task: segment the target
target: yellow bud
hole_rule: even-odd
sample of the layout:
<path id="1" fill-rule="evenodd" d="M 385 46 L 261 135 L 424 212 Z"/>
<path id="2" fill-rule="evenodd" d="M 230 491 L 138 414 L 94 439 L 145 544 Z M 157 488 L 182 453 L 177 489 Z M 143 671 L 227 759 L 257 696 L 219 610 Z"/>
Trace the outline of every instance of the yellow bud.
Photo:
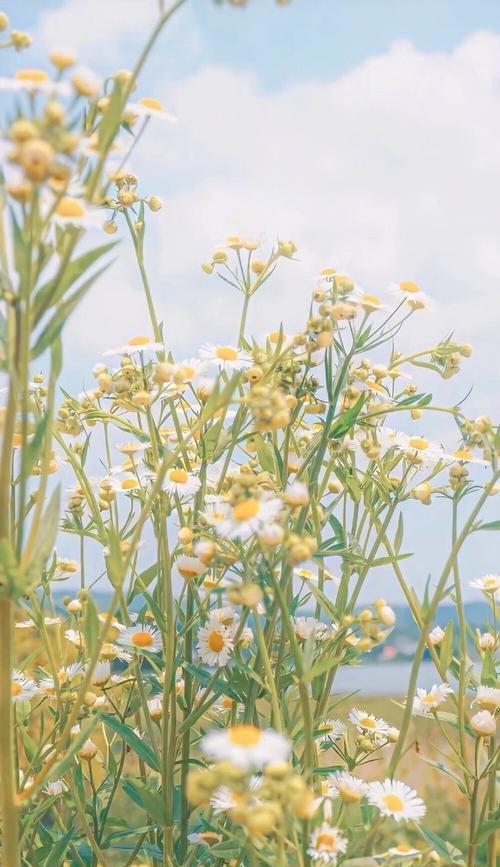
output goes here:
<path id="1" fill-rule="evenodd" d="M 228 259 L 228 255 L 225 251 L 221 250 L 215 250 L 212 256 L 212 261 L 215 263 L 221 264 L 225 263 Z"/>
<path id="2" fill-rule="evenodd" d="M 262 261 L 258 260 L 254 260 L 251 264 L 251 269 L 253 273 L 257 275 L 261 275 L 266 269 L 266 263 Z"/>
<path id="3" fill-rule="evenodd" d="M 8 17 L 5 12 L 0 12 L 0 31 L 4 31 L 8 26 L 9 25 L 9 21 Z"/>
<path id="4" fill-rule="evenodd" d="M 180 529 L 178 535 L 178 539 L 180 544 L 184 546 L 189 544 L 193 541 L 194 535 L 192 529 L 186 526 Z"/>
<path id="5" fill-rule="evenodd" d="M 106 221 L 103 225 L 103 229 L 106 233 L 111 234 L 115 234 L 117 231 L 118 227 L 117 222 L 111 219 Z"/>
<path id="6" fill-rule="evenodd" d="M 59 70 L 63 70 L 68 68 L 76 63 L 76 58 L 74 55 L 60 52 L 53 52 L 49 54 L 49 59 L 54 66 Z"/>
<path id="7" fill-rule="evenodd" d="M 155 212 L 160 210 L 163 206 L 163 201 L 158 195 L 154 195 L 149 198 L 147 203 L 151 211 Z"/>

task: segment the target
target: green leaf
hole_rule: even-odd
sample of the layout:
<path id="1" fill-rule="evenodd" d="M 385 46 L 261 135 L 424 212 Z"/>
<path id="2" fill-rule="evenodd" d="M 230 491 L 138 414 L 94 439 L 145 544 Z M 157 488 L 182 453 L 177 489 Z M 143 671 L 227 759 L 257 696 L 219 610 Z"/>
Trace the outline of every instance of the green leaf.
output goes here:
<path id="1" fill-rule="evenodd" d="M 9 539 L 5 538 L 0 538 L 0 595 L 5 596 L 10 596 L 15 592 L 15 588 L 20 582 L 20 571 L 15 553 Z"/>
<path id="2" fill-rule="evenodd" d="M 91 596 L 89 595 L 85 604 L 85 613 L 83 625 L 83 631 L 87 652 L 91 658 L 99 640 L 100 628 L 97 609 Z"/>
<path id="3" fill-rule="evenodd" d="M 462 852 L 451 844 L 445 841 L 436 834 L 423 826 L 419 826 L 418 829 L 423 838 L 443 857 L 448 861 L 454 864 L 464 865 L 465 863 L 462 857 Z"/>
<path id="4" fill-rule="evenodd" d="M 167 823 L 164 800 L 160 794 L 144 784 L 139 783 L 130 779 L 125 779 L 122 783 L 123 788 L 126 793 L 133 801 L 144 809 L 153 819 L 159 825 L 164 827 Z"/>
<path id="5" fill-rule="evenodd" d="M 142 761 L 154 770 L 160 772 L 160 767 L 153 751 L 129 726 L 122 722 L 115 716 L 108 714 L 101 714 L 102 721 L 127 743 L 129 747 L 133 750 Z"/>
<path id="6" fill-rule="evenodd" d="M 500 816 L 482 822 L 476 833 L 476 842 L 480 845 L 486 841 L 491 836 L 497 832 L 500 828 Z"/>
<path id="7" fill-rule="evenodd" d="M 477 530 L 496 531 L 500 530 L 500 520 L 486 523 L 481 523 L 477 528 Z"/>
<path id="8" fill-rule="evenodd" d="M 60 866 L 64 859 L 70 842 L 75 835 L 75 830 L 72 826 L 67 833 L 57 841 L 51 850 L 45 862 L 44 861 L 45 867 L 60 867 Z"/>
<path id="9" fill-rule="evenodd" d="M 354 405 L 354 406 L 344 412 L 331 426 L 329 436 L 332 439 L 340 439 L 352 428 L 355 423 L 364 404 L 365 396 L 363 392 Z"/>
<path id="10" fill-rule="evenodd" d="M 39 525 L 31 558 L 26 567 L 25 575 L 21 577 L 21 584 L 18 588 L 19 592 L 23 593 L 39 581 L 44 567 L 54 548 L 59 525 L 60 505 L 60 485 L 58 485 L 52 493 Z"/>

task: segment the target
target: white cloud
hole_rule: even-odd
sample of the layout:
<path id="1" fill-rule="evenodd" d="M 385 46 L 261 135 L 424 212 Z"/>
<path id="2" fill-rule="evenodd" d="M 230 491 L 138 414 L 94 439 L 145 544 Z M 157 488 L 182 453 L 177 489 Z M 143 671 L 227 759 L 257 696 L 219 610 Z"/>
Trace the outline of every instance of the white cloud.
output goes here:
<path id="1" fill-rule="evenodd" d="M 273 93 L 262 91 L 253 75 L 226 68 L 208 67 L 175 85 L 172 99 L 182 123 L 175 129 L 157 126 L 142 145 L 135 162 L 145 188 L 166 197 L 165 210 L 150 217 L 154 239 L 149 244 L 152 275 L 161 314 L 170 325 L 176 351 L 187 341 L 190 349 L 207 337 L 235 334 L 238 297 L 198 269 L 217 241 L 233 232 L 293 237 L 299 245 L 300 263 L 284 263 L 274 282 L 255 299 L 251 323 L 261 332 L 265 320 L 274 326 L 281 318 L 290 329 L 300 326 L 307 306 L 311 276 L 328 263 L 350 272 L 371 291 L 379 292 L 392 280 L 415 279 L 438 301 L 438 311 L 412 326 L 411 340 L 438 338 L 453 327 L 462 339 L 472 338 L 479 348 L 466 369 L 462 385 L 445 384 L 450 397 L 460 395 L 472 380 L 479 381 L 478 395 L 489 392 L 480 382 L 496 344 L 500 318 L 498 287 L 500 276 L 498 190 L 500 181 L 500 36 L 484 32 L 471 36 L 451 54 L 421 52 L 405 41 L 394 44 L 387 53 L 370 58 L 335 81 L 311 81 Z M 127 310 L 121 303 L 124 281 L 106 277 L 106 293 L 99 292 L 100 304 L 120 312 L 120 322 L 126 323 Z M 124 338 L 133 328 L 139 297 L 134 291 L 133 317 L 117 338 Z M 80 313 L 72 329 L 83 326 L 87 317 Z"/>

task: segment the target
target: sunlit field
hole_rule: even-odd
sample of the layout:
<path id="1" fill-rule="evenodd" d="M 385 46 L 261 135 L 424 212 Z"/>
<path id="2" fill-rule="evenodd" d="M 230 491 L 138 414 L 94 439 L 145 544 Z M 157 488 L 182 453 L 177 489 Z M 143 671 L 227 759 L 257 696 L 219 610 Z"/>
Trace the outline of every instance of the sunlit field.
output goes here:
<path id="1" fill-rule="evenodd" d="M 453 308 L 441 341 L 414 348 L 414 322 L 433 311 L 434 300 L 412 275 L 395 274 L 393 284 L 366 288 L 327 260 L 303 291 L 300 329 L 289 333 L 279 321 L 265 321 L 263 300 L 284 268 L 293 268 L 300 256 L 300 239 L 240 236 L 236 226 L 198 265 L 208 304 L 214 286 L 239 300 L 239 315 L 227 321 L 227 339 L 175 354 L 158 310 L 157 280 L 150 279 L 157 252 L 149 234 L 165 202 L 136 175 L 134 162 L 147 138 L 178 119 L 141 81 L 159 38 L 190 0 L 158 4 L 156 24 L 131 70 L 110 68 L 102 79 L 70 53 L 51 51 L 41 68 L 30 62 L 31 36 L 0 12 L 1 47 L 15 55 L 15 72 L 0 79 L 3 98 L 0 194 L 1 338 L 2 385 L 0 479 L 0 857 L 4 867 L 188 867 L 192 865 L 298 867 L 454 864 L 495 867 L 498 855 L 497 720 L 499 710 L 497 605 L 500 597 L 498 551 L 487 575 L 469 566 L 500 529 L 490 510 L 500 494 L 500 431 L 490 406 L 469 418 L 466 400 L 450 404 L 448 382 L 468 363 L 473 347 L 456 336 Z M 103 345 L 92 367 L 79 370 L 81 390 L 67 388 L 65 330 L 95 281 L 106 291 L 123 248 L 131 252 L 149 326 L 138 335 L 133 314 L 119 345 Z M 447 549 L 434 555 L 431 575 L 412 581 L 429 546 L 431 522 Z M 381 573 L 397 592 L 399 607 L 383 598 L 378 587 Z M 244 27 L 246 10 L 234 10 L 234 29 Z M 258 335 L 247 324 L 256 310 L 261 323 Z"/>

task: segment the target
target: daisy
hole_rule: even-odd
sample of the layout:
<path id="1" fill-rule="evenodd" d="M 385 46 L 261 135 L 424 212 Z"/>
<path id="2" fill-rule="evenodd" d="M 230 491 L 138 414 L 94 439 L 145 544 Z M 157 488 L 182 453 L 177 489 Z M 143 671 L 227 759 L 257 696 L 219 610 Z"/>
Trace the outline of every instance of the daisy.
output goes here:
<path id="1" fill-rule="evenodd" d="M 472 716 L 470 720 L 470 726 L 475 735 L 479 737 L 488 737 L 496 735 L 496 719 L 494 714 L 487 710 L 482 710 Z"/>
<path id="2" fill-rule="evenodd" d="M 290 755 L 291 749 L 290 741 L 281 734 L 272 729 L 262 730 L 250 724 L 242 724 L 218 730 L 213 730 L 203 737 L 201 744 L 201 749 L 207 756 L 216 760 L 226 760 L 245 770 L 256 769 L 262 769 L 266 764 L 287 761 Z"/>
<path id="3" fill-rule="evenodd" d="M 173 366 L 173 376 L 175 381 L 179 380 L 183 383 L 187 383 L 191 382 L 206 371 L 207 367 L 207 363 L 198 358 L 187 358 Z"/>
<path id="4" fill-rule="evenodd" d="M 164 352 L 164 347 L 162 343 L 152 341 L 149 337 L 143 336 L 134 336 L 125 344 L 108 350 L 103 353 L 103 357 L 112 356 L 129 355 L 141 352 Z"/>
<path id="5" fill-rule="evenodd" d="M 57 673 L 57 680 L 61 688 L 69 688 L 74 680 L 85 673 L 85 666 L 80 663 L 73 663 L 59 669 Z M 40 690 L 52 699 L 56 696 L 55 682 L 53 677 L 46 677 L 40 680 L 39 685 Z"/>
<path id="6" fill-rule="evenodd" d="M 477 693 L 473 702 L 478 704 L 483 708 L 492 712 L 497 711 L 500 707 L 500 688 L 489 687 L 485 686 L 478 686 Z"/>
<path id="7" fill-rule="evenodd" d="M 140 117 L 150 118 L 151 117 L 167 121 L 176 124 L 178 120 L 176 116 L 166 111 L 162 103 L 157 99 L 150 97 L 142 97 L 137 102 L 129 103 L 125 106 L 125 113 L 132 115 L 136 119 Z"/>
<path id="8" fill-rule="evenodd" d="M 336 865 L 339 854 L 345 853 L 349 841 L 341 834 L 338 828 L 332 826 L 325 822 L 311 834 L 309 842 L 309 848 L 307 851 L 312 860 L 324 864 Z"/>
<path id="9" fill-rule="evenodd" d="M 165 490 L 172 494 L 176 494 L 180 496 L 192 496 L 198 491 L 201 486 L 201 482 L 199 478 L 193 474 L 189 473 L 183 468 L 173 467 L 166 472 L 164 486 Z"/>
<path id="10" fill-rule="evenodd" d="M 328 625 L 313 617 L 299 617 L 293 619 L 294 630 L 298 638 L 302 640 L 307 640 L 314 636 L 317 641 L 324 641 L 330 638 L 337 628 L 335 624 Z"/>
<path id="11" fill-rule="evenodd" d="M 385 737 L 389 729 L 388 723 L 383 718 L 377 718 L 372 714 L 360 709 L 354 708 L 349 712 L 349 720 L 357 729 L 360 733 L 367 734 L 371 734 L 377 737 Z"/>
<path id="12" fill-rule="evenodd" d="M 35 681 L 28 678 L 21 672 L 17 670 L 12 671 L 11 688 L 11 698 L 13 702 L 20 702 L 29 701 L 39 694 L 40 691 Z"/>
<path id="13" fill-rule="evenodd" d="M 494 574 L 488 574 L 483 577 L 475 579 L 470 582 L 469 583 L 471 587 L 479 589 L 485 593 L 494 594 L 500 589 L 500 575 Z"/>
<path id="14" fill-rule="evenodd" d="M 150 652 L 159 653 L 162 648 L 161 634 L 156 628 L 148 624 L 139 623 L 124 630 L 117 639 L 117 643 L 122 646 L 132 649 L 138 652 L 142 652 L 146 651 Z"/>
<path id="15" fill-rule="evenodd" d="M 387 779 L 382 782 L 374 782 L 369 784 L 368 801 L 379 810 L 383 816 L 391 816 L 397 821 L 418 821 L 425 815 L 426 809 L 423 801 L 418 797 L 416 792 L 404 783 L 396 780 Z"/>
<path id="16" fill-rule="evenodd" d="M 58 780 L 50 781 L 44 788 L 44 792 L 50 796 L 58 796 L 63 794 L 68 791 L 68 787 L 64 781 L 65 780 Z"/>
<path id="17" fill-rule="evenodd" d="M 231 630 L 219 624 L 209 623 L 208 625 L 199 629 L 198 634 L 198 638 L 197 651 L 203 663 L 212 667 L 218 667 L 226 665 L 228 663 L 234 649 L 234 644 Z"/>
<path id="18" fill-rule="evenodd" d="M 84 645 L 84 641 L 82 633 L 78 630 L 74 629 L 67 629 L 64 634 L 66 639 L 76 647 L 79 649 L 83 649 Z"/>
<path id="19" fill-rule="evenodd" d="M 222 813 L 234 808 L 244 801 L 244 796 L 239 793 L 234 792 L 227 786 L 219 786 L 214 791 L 210 799 L 210 805 L 216 814 Z M 253 793 L 257 792 L 260 788 L 262 784 L 262 778 L 257 775 L 253 775 L 250 780 L 249 787 L 249 791 Z M 260 799 L 253 794 L 251 800 L 252 805 L 260 804 Z"/>
<path id="20" fill-rule="evenodd" d="M 124 649 L 117 644 L 110 642 L 104 642 L 101 648 L 100 657 L 103 660 L 110 660 L 117 659 L 123 662 L 130 662 L 132 659 L 132 655 L 124 650 Z M 125 633 L 126 628 L 122 629 Z"/>
<path id="21" fill-rule="evenodd" d="M 464 448 L 459 449 L 452 453 L 451 457 L 458 461 L 462 463 L 472 463 L 477 464 L 483 466 L 488 466 L 488 461 L 475 457 L 467 448 L 463 447 Z"/>
<path id="22" fill-rule="evenodd" d="M 367 313 L 383 310 L 389 310 L 389 305 L 383 303 L 377 296 L 363 292 L 358 290 L 348 297 L 346 300 L 350 301 L 361 307 Z"/>
<path id="23" fill-rule="evenodd" d="M 109 680 L 111 676 L 111 666 L 109 661 L 101 660 L 96 663 L 93 670 L 91 680 L 92 685 L 99 687 L 103 687 Z"/>
<path id="24" fill-rule="evenodd" d="M 243 540 L 253 534 L 263 530 L 267 526 L 274 523 L 282 509 L 282 502 L 278 498 L 261 496 L 263 497 L 249 497 L 241 500 L 232 507 L 227 518 L 221 521 L 215 528 L 217 533 L 231 539 L 238 538 Z"/>
<path id="25" fill-rule="evenodd" d="M 207 569 L 207 567 L 199 558 L 194 556 L 182 555 L 175 560 L 175 565 L 179 573 L 186 582 L 189 582 L 191 579 L 200 577 Z"/>
<path id="26" fill-rule="evenodd" d="M 328 795 L 330 798 L 339 796 L 346 804 L 357 803 L 368 793 L 369 785 L 364 780 L 360 779 L 345 771 L 338 771 L 331 775 L 327 778 L 328 788 Z"/>
<path id="27" fill-rule="evenodd" d="M 404 843 L 402 843 L 390 848 L 382 857 L 386 857 L 388 856 L 393 858 L 395 857 L 400 859 L 413 858 L 421 854 L 420 850 L 412 847 Z"/>
<path id="28" fill-rule="evenodd" d="M 431 463 L 436 463 L 442 460 L 450 461 L 450 458 L 439 444 L 432 442 L 423 437 L 417 435 L 409 436 L 400 432 L 394 438 L 394 445 L 400 450 L 405 452 L 406 456 L 412 459 L 417 459 Z"/>
<path id="29" fill-rule="evenodd" d="M 413 310 L 428 308 L 432 306 L 432 299 L 425 293 L 424 293 L 416 283 L 411 281 L 403 281 L 403 282 L 391 284 L 389 288 L 390 292 L 401 300 L 405 300 L 407 305 Z"/>
<path id="30" fill-rule="evenodd" d="M 447 696 L 453 692 L 452 688 L 448 683 L 434 684 L 429 692 L 421 688 L 417 688 L 417 694 L 414 699 L 413 704 L 413 713 L 420 713 L 425 715 L 436 708 L 446 700 Z"/>
<path id="31" fill-rule="evenodd" d="M 102 214 L 96 209 L 87 209 L 79 199 L 69 196 L 61 197 L 52 213 L 52 219 L 54 223 L 62 227 L 71 226 L 79 228 L 88 228 L 92 226 L 102 226 Z"/>
<path id="32" fill-rule="evenodd" d="M 327 743 L 331 741 L 337 741 L 341 739 L 345 732 L 346 728 L 344 723 L 338 719 L 327 719 L 317 725 L 315 740 L 321 743 Z"/>
<path id="33" fill-rule="evenodd" d="M 428 637 L 431 644 L 435 645 L 439 645 L 443 641 L 445 634 L 444 630 L 438 625 L 430 631 Z"/>
<path id="34" fill-rule="evenodd" d="M 253 359 L 249 353 L 232 346 L 225 346 L 206 343 L 200 350 L 200 357 L 208 362 L 212 365 L 216 365 L 222 370 L 231 372 L 248 368 L 253 365 Z"/>
<path id="35" fill-rule="evenodd" d="M 67 95 L 71 92 L 68 84 L 63 82 L 53 82 L 44 70 L 32 68 L 33 69 L 21 69 L 16 71 L 13 78 L 0 77 L 0 90 L 9 90 L 17 92 L 24 91 L 31 93 L 41 92 L 48 93 L 58 93 L 61 95 Z"/>

